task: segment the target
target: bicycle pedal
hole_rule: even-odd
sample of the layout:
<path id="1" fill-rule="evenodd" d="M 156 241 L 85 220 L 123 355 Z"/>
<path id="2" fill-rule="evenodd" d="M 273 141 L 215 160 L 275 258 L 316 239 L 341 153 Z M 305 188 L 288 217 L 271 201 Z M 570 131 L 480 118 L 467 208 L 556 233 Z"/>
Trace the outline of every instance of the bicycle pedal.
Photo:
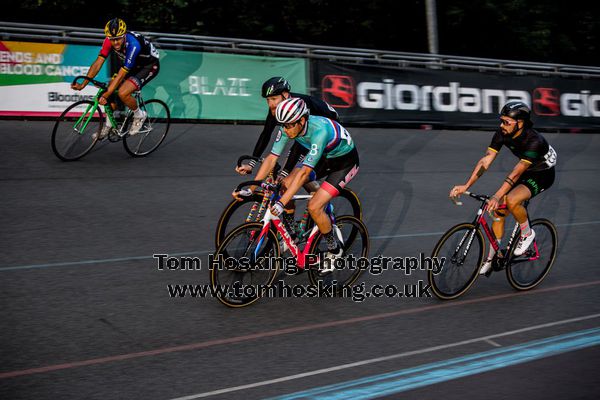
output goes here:
<path id="1" fill-rule="evenodd" d="M 504 259 L 502 258 L 495 258 L 492 262 L 492 267 L 489 272 L 491 273 L 493 271 L 500 271 L 504 269 Z"/>
<path id="2" fill-rule="evenodd" d="M 121 137 L 117 134 L 113 132 L 110 132 L 107 136 L 107 138 L 109 141 L 114 143 L 120 141 L 121 139 Z"/>

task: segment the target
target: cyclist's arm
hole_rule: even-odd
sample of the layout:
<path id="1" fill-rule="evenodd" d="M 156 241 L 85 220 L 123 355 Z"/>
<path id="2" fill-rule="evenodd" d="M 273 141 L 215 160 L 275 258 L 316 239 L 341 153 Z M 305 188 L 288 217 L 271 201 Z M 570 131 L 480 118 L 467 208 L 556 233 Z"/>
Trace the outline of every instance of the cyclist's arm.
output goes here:
<path id="1" fill-rule="evenodd" d="M 503 183 L 494 196 L 496 199 L 500 199 L 510 191 L 515 185 L 522 174 L 528 169 L 531 164 L 529 161 L 521 159 L 517 164 L 509 175 L 505 179 Z"/>
<path id="2" fill-rule="evenodd" d="M 299 160 L 303 155 L 305 150 L 299 143 L 295 142 L 292 146 L 286 162 L 280 174 L 282 176 L 288 176 L 290 172 L 294 169 Z"/>
<path id="3" fill-rule="evenodd" d="M 103 97 L 107 98 L 114 93 L 114 92 L 120 85 L 126 76 L 128 72 L 128 70 L 123 67 L 124 68 L 121 68 L 117 74 L 111 81 L 106 92 L 103 95 Z"/>
<path id="4" fill-rule="evenodd" d="M 90 67 L 86 75 L 86 76 L 90 78 L 94 78 L 98 73 L 102 67 L 105 60 L 105 58 L 100 55 L 99 55 L 92 65 Z M 71 87 L 76 90 L 80 90 L 84 88 L 89 83 L 89 79 L 85 79 L 79 84 L 72 84 Z"/>
<path id="5" fill-rule="evenodd" d="M 487 150 L 484 156 L 479 160 L 474 169 L 469 179 L 465 185 L 467 189 L 471 187 L 489 168 L 495 159 L 497 155 L 497 151 L 491 147 L 487 149 Z"/>
<path id="6" fill-rule="evenodd" d="M 269 112 L 265 121 L 264 127 L 259 137 L 252 154 L 255 157 L 260 158 L 264 152 L 270 141 L 271 135 L 277 124 L 276 120 Z M 253 168 L 256 165 L 251 162 L 250 164 Z"/>
<path id="7" fill-rule="evenodd" d="M 96 77 L 96 76 L 102 67 L 106 58 L 99 56 L 97 58 L 91 66 L 87 74 L 88 77 L 92 78 Z M 89 81 L 85 80 L 86 85 Z"/>
<path id="8" fill-rule="evenodd" d="M 255 180 L 263 180 L 267 177 L 270 172 L 274 167 L 277 161 L 278 157 L 278 156 L 272 153 L 266 157 L 262 163 L 260 168 L 256 175 Z"/>
<path id="9" fill-rule="evenodd" d="M 309 176 L 313 169 L 314 168 L 304 165 L 303 166 L 299 173 L 295 175 L 293 181 L 288 185 L 287 189 L 279 201 L 285 206 L 292 198 L 298 191 L 307 181 Z"/>

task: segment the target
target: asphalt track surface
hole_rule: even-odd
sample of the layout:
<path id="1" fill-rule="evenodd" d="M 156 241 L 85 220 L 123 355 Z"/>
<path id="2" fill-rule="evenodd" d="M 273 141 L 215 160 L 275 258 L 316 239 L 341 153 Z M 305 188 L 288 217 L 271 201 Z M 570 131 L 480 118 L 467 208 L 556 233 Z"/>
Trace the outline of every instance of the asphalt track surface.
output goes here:
<path id="1" fill-rule="evenodd" d="M 119 143 L 102 146 L 79 162 L 64 163 L 55 158 L 50 147 L 51 122 L 0 121 L 0 205 L 3 213 L 0 228 L 0 318 L 0 399 L 87 399 L 266 398 L 309 390 L 303 398 L 488 398 L 598 398 L 600 357 L 596 333 L 581 333 L 589 345 L 559 350 L 552 337 L 574 344 L 569 334 L 600 327 L 600 249 L 596 235 L 600 227 L 600 136 L 593 134 L 545 134 L 558 153 L 558 178 L 551 190 L 537 197 L 530 206 L 531 215 L 548 217 L 558 225 L 559 251 L 555 265 L 545 281 L 535 290 L 523 293 L 512 290 L 502 272 L 478 280 L 470 292 L 455 302 L 442 302 L 433 298 L 367 298 L 361 303 L 348 298 L 270 298 L 243 309 L 228 309 L 214 299 L 170 298 L 166 285 L 208 283 L 206 266 L 199 271 L 159 271 L 151 254 L 194 255 L 205 258 L 212 249 L 216 221 L 239 177 L 232 170 L 236 158 L 252 149 L 259 126 L 174 124 L 165 145 L 145 159 L 131 159 Z M 471 219 L 478 203 L 465 198 L 463 207 L 456 207 L 446 198 L 451 185 L 464 182 L 491 139 L 491 132 L 431 131 L 353 128 L 351 132 L 360 152 L 361 170 L 351 185 L 361 198 L 371 239 L 371 255 L 410 256 L 429 254 L 442 232 L 457 223 Z M 485 193 L 493 192 L 517 160 L 505 149 L 474 190 Z M 426 280 L 425 272 L 386 271 L 379 275 L 363 274 L 364 284 L 403 285 Z M 514 362 L 495 362 L 490 352 L 514 350 Z M 551 340 L 537 358 L 527 358 L 527 351 L 540 340 Z M 401 377 L 412 372 L 413 384 L 392 380 L 378 375 L 394 372 Z M 482 362 L 469 373 L 465 365 L 473 354 L 482 354 Z M 290 284 L 307 284 L 306 275 L 289 278 Z M 454 371 L 446 363 L 456 358 L 462 363 Z M 359 391 L 347 391 L 348 382 L 357 381 Z M 423 380 L 429 370 L 440 379 Z M 370 386 L 385 378 L 387 387 Z"/>

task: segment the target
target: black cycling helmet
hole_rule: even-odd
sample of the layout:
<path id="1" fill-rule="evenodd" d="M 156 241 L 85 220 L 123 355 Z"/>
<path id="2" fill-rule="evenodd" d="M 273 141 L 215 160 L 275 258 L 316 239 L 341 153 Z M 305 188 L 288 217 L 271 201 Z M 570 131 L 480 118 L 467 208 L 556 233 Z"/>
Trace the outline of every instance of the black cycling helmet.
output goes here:
<path id="1" fill-rule="evenodd" d="M 502 116 L 506 116 L 513 119 L 518 120 L 530 121 L 531 111 L 528 105 L 521 101 L 510 101 L 505 104 L 501 110 L 500 115 Z"/>
<path id="2" fill-rule="evenodd" d="M 124 36 L 127 30 L 125 22 L 119 18 L 114 18 L 107 22 L 104 32 L 106 37 L 115 39 Z"/>
<path id="3" fill-rule="evenodd" d="M 261 94 L 263 98 L 270 96 L 278 95 L 285 91 L 289 92 L 291 89 L 289 82 L 285 78 L 281 77 L 272 77 L 263 83 L 262 88 Z"/>

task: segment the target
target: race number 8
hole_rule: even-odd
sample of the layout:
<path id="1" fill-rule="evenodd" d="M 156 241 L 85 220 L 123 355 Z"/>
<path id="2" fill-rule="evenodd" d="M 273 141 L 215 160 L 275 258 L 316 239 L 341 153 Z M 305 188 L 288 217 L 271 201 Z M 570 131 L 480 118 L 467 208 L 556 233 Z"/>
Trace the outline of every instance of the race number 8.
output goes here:
<path id="1" fill-rule="evenodd" d="M 317 154 L 318 152 L 318 145 L 314 143 L 312 144 L 311 145 L 310 155 L 314 155 L 313 156 Z"/>

